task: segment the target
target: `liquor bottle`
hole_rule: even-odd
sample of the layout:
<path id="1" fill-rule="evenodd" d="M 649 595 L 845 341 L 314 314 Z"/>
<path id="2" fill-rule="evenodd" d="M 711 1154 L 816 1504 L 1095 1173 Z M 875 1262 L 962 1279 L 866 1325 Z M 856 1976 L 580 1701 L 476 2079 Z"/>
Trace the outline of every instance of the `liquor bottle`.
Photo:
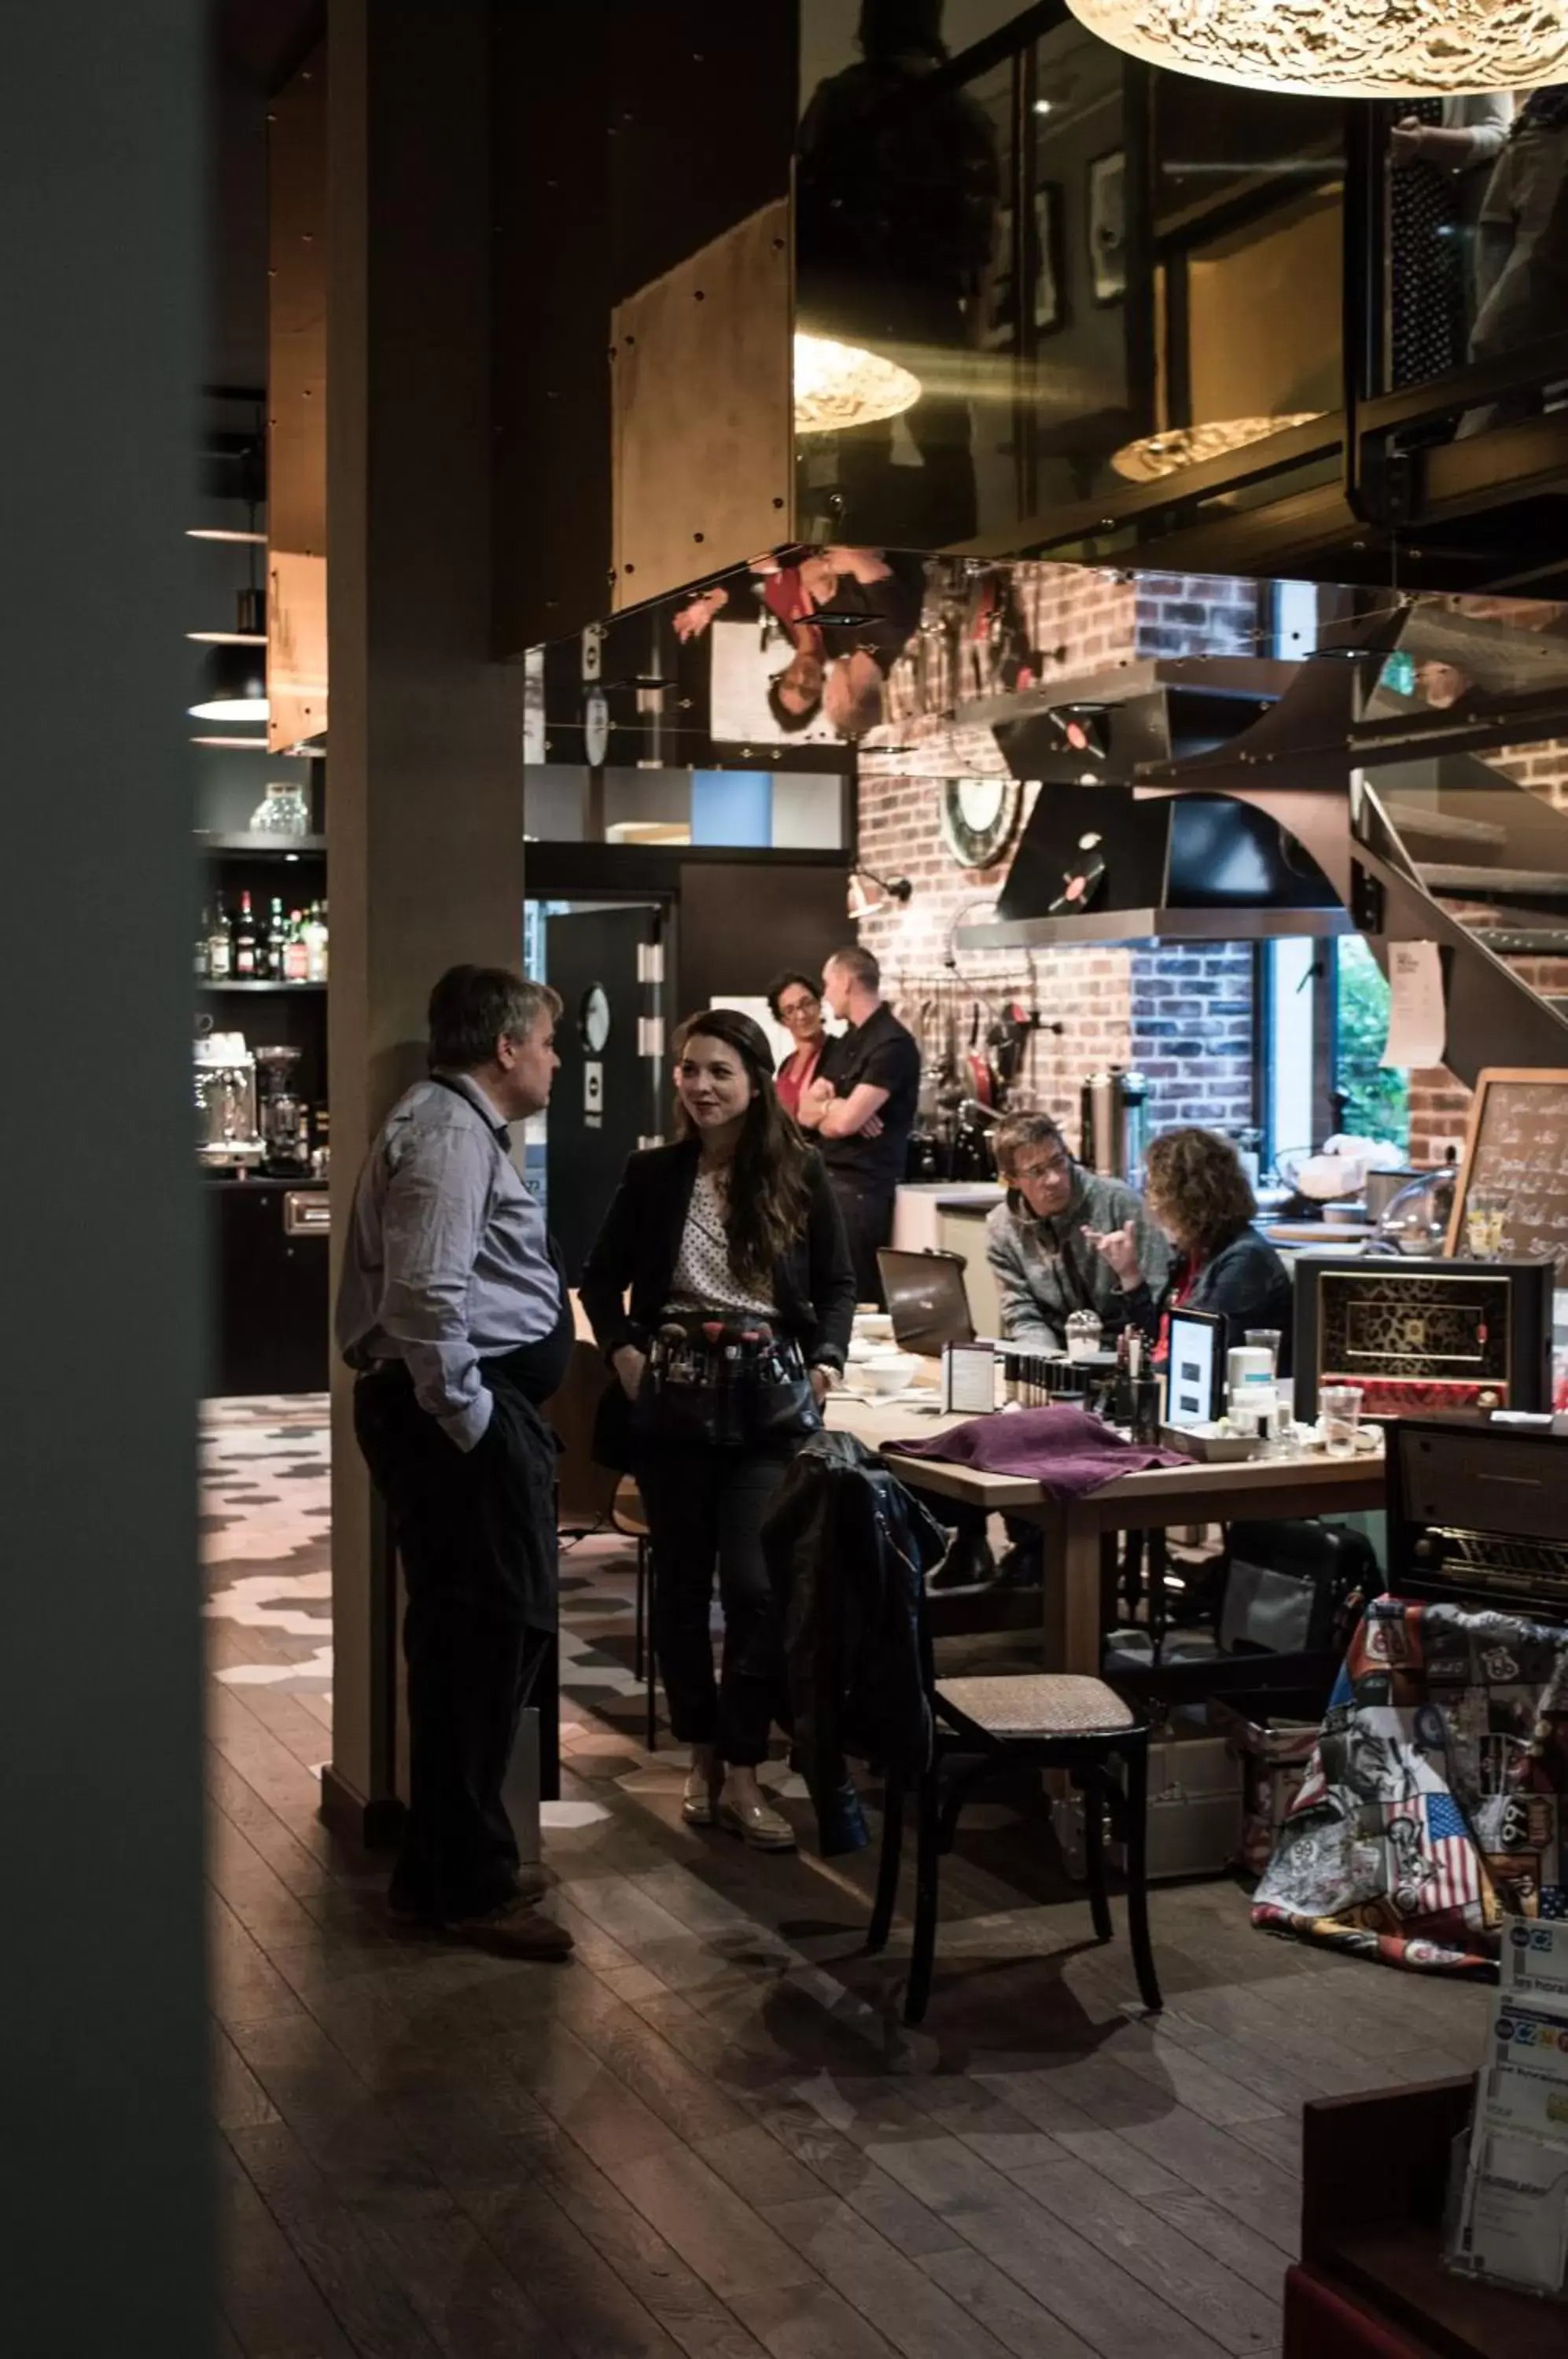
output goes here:
<path id="1" fill-rule="evenodd" d="M 328 932 L 323 904 L 312 903 L 302 932 L 307 952 L 307 979 L 312 983 L 324 984 L 328 979 Z"/>
<path id="2" fill-rule="evenodd" d="M 257 980 L 260 956 L 256 926 L 252 910 L 249 889 L 242 891 L 240 911 L 234 930 L 234 973 L 235 980 L 251 981 Z"/>
<path id="3" fill-rule="evenodd" d="M 230 921 L 220 898 L 215 904 L 212 925 L 207 942 L 208 970 L 211 980 L 214 982 L 226 982 L 232 978 L 234 968 L 233 945 Z"/>
<path id="4" fill-rule="evenodd" d="M 204 906 L 201 911 L 200 923 L 194 944 L 194 976 L 199 981 L 208 981 L 211 975 L 210 954 L 210 941 L 212 924 L 210 908 Z"/>
<path id="5" fill-rule="evenodd" d="M 284 980 L 284 958 L 287 937 L 281 897 L 274 896 L 271 899 L 266 946 L 266 973 L 268 979 L 277 982 Z"/>
<path id="6" fill-rule="evenodd" d="M 303 933 L 303 920 L 300 911 L 295 909 L 290 914 L 283 952 L 283 979 L 292 984 L 308 980 L 308 953 Z"/>

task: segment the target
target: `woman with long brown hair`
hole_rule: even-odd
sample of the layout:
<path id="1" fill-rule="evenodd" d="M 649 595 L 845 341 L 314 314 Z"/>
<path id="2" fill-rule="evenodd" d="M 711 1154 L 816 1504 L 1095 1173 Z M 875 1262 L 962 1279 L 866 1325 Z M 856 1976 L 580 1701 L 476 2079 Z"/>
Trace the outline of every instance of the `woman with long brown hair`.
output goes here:
<path id="1" fill-rule="evenodd" d="M 793 1832 L 757 1785 L 781 1684 L 781 1633 L 760 1542 L 761 1523 L 790 1458 L 820 1422 L 820 1403 L 847 1349 L 855 1288 L 841 1217 L 821 1161 L 779 1103 L 767 1035 L 737 1010 L 715 1009 L 688 1018 L 676 1035 L 677 1140 L 632 1156 L 582 1277 L 581 1298 L 630 1409 L 629 1459 L 648 1517 L 655 1570 L 655 1642 L 675 1736 L 693 1748 L 682 1810 L 689 1824 L 721 1824 L 763 1850 L 790 1848 Z M 724 1620 L 722 1674 L 715 1682 L 709 1620 L 715 1567 Z"/>

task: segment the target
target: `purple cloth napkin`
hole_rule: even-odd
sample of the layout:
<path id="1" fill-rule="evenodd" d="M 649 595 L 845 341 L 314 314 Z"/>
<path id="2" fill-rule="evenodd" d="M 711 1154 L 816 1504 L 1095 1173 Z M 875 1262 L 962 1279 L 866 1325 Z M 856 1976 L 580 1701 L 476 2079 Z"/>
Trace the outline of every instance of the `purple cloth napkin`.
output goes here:
<path id="1" fill-rule="evenodd" d="M 883 1451 L 942 1460 L 989 1473 L 1038 1479 L 1057 1497 L 1078 1497 L 1093 1493 L 1121 1474 L 1188 1462 L 1179 1452 L 1123 1440 L 1113 1430 L 1085 1411 L 1062 1405 L 977 1417 L 929 1439 L 888 1441 Z"/>

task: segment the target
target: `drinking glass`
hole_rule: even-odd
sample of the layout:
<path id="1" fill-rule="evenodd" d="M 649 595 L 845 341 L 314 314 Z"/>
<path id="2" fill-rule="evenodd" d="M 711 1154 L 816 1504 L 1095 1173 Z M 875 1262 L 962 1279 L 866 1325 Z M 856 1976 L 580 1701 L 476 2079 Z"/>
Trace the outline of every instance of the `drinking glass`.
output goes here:
<path id="1" fill-rule="evenodd" d="M 1363 1395 L 1361 1386 L 1331 1385 L 1321 1387 L 1319 1395 L 1319 1408 L 1326 1454 L 1334 1457 L 1347 1457 L 1356 1453 L 1358 1425 Z"/>
<path id="2" fill-rule="evenodd" d="M 1258 1408 L 1260 1455 L 1275 1455 L 1280 1448 L 1279 1430 L 1281 1404 L 1278 1381 L 1282 1332 L 1276 1330 L 1255 1329 L 1245 1331 L 1246 1347 L 1268 1351 L 1272 1375 L 1267 1387 L 1248 1388 L 1258 1393 L 1257 1400 L 1247 1402 Z"/>

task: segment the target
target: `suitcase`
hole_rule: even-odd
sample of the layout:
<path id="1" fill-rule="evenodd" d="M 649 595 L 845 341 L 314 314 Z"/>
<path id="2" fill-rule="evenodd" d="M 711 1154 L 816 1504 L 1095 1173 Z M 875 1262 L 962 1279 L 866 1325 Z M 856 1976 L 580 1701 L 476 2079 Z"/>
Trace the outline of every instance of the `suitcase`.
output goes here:
<path id="1" fill-rule="evenodd" d="M 1185 1877 L 1217 1876 L 1227 1872 L 1240 1854 L 1242 1833 L 1242 1765 L 1221 1737 L 1158 1738 L 1149 1745 L 1147 1857 L 1150 1883 Z M 1052 1823 L 1069 1875 L 1080 1881 L 1085 1875 L 1083 1810 L 1087 1797 L 1077 1792 L 1052 1806 Z M 1125 1848 L 1107 1832 L 1106 1858 L 1116 1872 L 1125 1870 Z"/>

